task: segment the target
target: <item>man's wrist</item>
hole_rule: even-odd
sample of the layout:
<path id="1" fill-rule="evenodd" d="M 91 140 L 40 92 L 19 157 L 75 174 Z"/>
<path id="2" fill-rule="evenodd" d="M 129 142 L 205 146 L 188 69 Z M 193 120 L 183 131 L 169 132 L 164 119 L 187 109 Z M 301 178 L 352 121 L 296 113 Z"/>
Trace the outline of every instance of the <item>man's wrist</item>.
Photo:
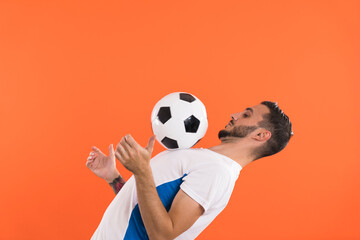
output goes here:
<path id="1" fill-rule="evenodd" d="M 133 174 L 135 178 L 140 178 L 138 177 L 142 178 L 147 176 L 148 175 L 152 175 L 152 170 L 149 164 L 148 166 L 141 168 L 142 169 L 136 172 L 133 172 Z"/>
<path id="2" fill-rule="evenodd" d="M 111 183 L 117 178 L 120 176 L 121 177 L 120 173 L 116 172 L 114 173 L 110 176 L 107 178 L 105 178 L 106 182 L 110 184 Z"/>
<path id="3" fill-rule="evenodd" d="M 115 193 L 116 195 L 119 192 L 126 182 L 121 176 L 120 174 L 117 178 L 116 178 L 110 183 L 108 184 L 111 186 Z"/>

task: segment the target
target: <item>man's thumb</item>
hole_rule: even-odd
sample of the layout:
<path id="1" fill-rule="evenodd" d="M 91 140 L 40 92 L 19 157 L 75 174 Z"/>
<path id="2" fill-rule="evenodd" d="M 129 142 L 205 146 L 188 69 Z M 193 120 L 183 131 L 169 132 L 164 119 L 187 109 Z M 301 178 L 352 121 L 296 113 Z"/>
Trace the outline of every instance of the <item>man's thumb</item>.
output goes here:
<path id="1" fill-rule="evenodd" d="M 109 147 L 109 154 L 110 156 L 114 155 L 114 153 L 113 144 L 110 144 Z"/>
<path id="2" fill-rule="evenodd" d="M 148 144 L 145 148 L 151 153 L 152 153 L 154 146 L 156 136 L 154 135 L 151 137 L 150 138 Z"/>

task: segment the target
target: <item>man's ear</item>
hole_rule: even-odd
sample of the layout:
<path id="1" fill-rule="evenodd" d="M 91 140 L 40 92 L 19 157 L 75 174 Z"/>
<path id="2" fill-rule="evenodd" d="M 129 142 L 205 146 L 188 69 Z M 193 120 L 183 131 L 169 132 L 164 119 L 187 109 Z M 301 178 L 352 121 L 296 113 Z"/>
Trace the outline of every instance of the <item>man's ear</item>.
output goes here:
<path id="1" fill-rule="evenodd" d="M 271 137 L 271 132 L 263 128 L 259 129 L 256 133 L 255 135 L 254 133 L 253 139 L 258 140 L 256 141 L 264 142 L 270 139 Z"/>

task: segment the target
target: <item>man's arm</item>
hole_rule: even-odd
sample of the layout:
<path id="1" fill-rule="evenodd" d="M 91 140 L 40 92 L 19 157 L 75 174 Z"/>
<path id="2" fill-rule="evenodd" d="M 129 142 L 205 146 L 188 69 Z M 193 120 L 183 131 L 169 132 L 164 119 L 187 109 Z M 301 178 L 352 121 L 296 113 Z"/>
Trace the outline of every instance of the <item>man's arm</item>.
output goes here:
<path id="1" fill-rule="evenodd" d="M 167 212 L 158 195 L 154 181 L 149 161 L 150 160 L 155 138 L 154 137 L 150 138 L 148 146 L 146 148 L 142 148 L 130 135 L 126 135 L 117 146 L 115 156 L 124 166 L 134 174 L 137 190 L 137 194 L 139 207 L 142 218 L 149 237 L 152 240 L 172 239 L 181 234 L 194 224 L 197 219 L 203 214 L 204 210 L 200 205 L 181 190 L 177 194 L 175 197 L 169 212 Z"/>
<path id="2" fill-rule="evenodd" d="M 169 212 L 167 212 L 158 195 L 153 178 L 151 169 L 149 168 L 141 174 L 134 175 L 136 183 L 139 208 L 142 218 L 149 237 L 149 239 L 173 239 L 185 231 L 194 224 L 197 219 L 203 214 L 204 210 L 200 205 L 181 190 L 176 195 L 172 204 Z"/>

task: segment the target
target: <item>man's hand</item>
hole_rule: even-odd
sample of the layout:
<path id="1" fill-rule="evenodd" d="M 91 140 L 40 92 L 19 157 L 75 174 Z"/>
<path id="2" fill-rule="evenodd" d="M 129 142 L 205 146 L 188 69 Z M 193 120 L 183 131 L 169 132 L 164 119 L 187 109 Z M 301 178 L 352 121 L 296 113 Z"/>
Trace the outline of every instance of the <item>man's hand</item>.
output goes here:
<path id="1" fill-rule="evenodd" d="M 114 149 L 112 144 L 110 144 L 109 149 L 109 156 L 107 156 L 103 153 L 97 147 L 93 146 L 92 149 L 95 152 L 90 152 L 90 154 L 88 158 L 87 159 L 86 165 L 91 171 L 95 173 L 95 175 L 106 180 L 109 183 L 113 182 L 114 179 L 120 176 L 119 172 L 116 168 L 115 157 Z"/>
<path id="2" fill-rule="evenodd" d="M 150 161 L 153 150 L 155 140 L 155 136 L 152 136 L 149 140 L 148 145 L 144 148 L 139 145 L 133 138 L 130 134 L 124 136 L 121 140 L 117 145 L 115 155 L 118 160 L 130 171 L 135 175 L 141 174 L 150 168 Z"/>

